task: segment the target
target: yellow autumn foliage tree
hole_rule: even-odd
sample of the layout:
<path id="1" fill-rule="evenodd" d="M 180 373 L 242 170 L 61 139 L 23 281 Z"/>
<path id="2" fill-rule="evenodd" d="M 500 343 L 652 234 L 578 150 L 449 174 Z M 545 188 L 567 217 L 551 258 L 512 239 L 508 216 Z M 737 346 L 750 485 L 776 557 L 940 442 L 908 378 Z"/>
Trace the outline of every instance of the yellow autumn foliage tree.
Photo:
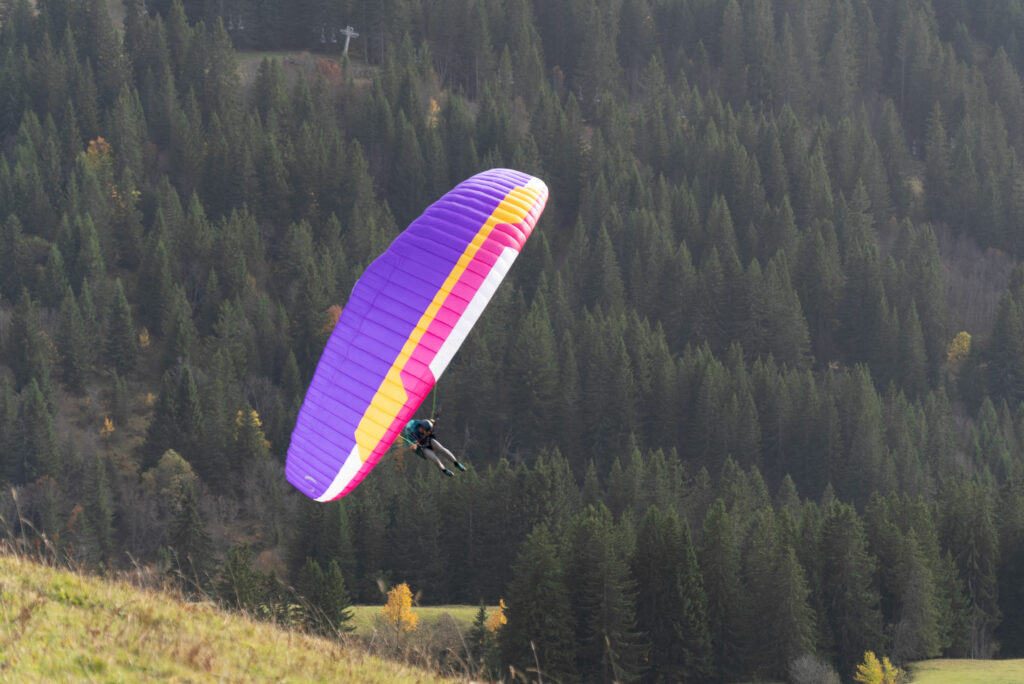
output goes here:
<path id="1" fill-rule="evenodd" d="M 434 98 L 430 98 L 429 105 L 429 109 L 427 117 L 427 128 L 436 128 L 439 122 L 439 117 L 441 110 L 440 106 Z"/>
<path id="2" fill-rule="evenodd" d="M 967 331 L 960 331 L 954 338 L 947 349 L 947 360 L 951 363 L 957 363 L 967 358 L 970 352 L 972 337 Z"/>
<path id="3" fill-rule="evenodd" d="M 382 611 L 386 624 L 396 632 L 396 645 L 400 645 L 402 634 L 416 630 L 419 617 L 412 609 L 412 593 L 407 583 L 403 582 L 391 589 L 388 593 L 388 600 Z"/>
<path id="4" fill-rule="evenodd" d="M 864 657 L 864 661 L 858 665 L 854 680 L 863 684 L 900 684 L 905 681 L 903 671 L 899 668 L 893 666 L 888 657 L 883 657 L 881 662 L 872 651 L 866 651 Z"/>
<path id="5" fill-rule="evenodd" d="M 507 606 L 503 599 L 499 599 L 499 605 L 496 609 L 492 611 L 488 619 L 487 628 L 491 633 L 496 633 L 499 628 L 507 623 L 507 619 L 505 613 Z"/>

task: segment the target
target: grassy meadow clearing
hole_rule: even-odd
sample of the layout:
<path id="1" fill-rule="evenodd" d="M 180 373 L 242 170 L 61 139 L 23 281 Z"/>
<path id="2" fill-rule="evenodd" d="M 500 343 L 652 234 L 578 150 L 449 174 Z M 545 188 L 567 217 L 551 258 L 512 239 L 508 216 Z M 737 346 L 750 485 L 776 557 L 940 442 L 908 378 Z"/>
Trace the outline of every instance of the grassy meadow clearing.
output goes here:
<path id="1" fill-rule="evenodd" d="M 449 616 L 463 633 L 468 632 L 472 626 L 480 606 L 464 605 L 420 606 L 412 609 L 419 617 L 418 629 L 429 629 L 446 620 L 445 615 Z M 353 618 L 351 624 L 356 627 L 356 634 L 365 635 L 380 627 L 379 622 L 379 617 L 382 613 L 382 605 L 360 605 L 353 607 Z M 497 606 L 486 606 L 488 617 Z"/>
<path id="2" fill-rule="evenodd" d="M 310 636 L 220 610 L 211 603 L 188 603 L 159 590 L 141 589 L 128 582 L 89 577 L 31 562 L 18 556 L 0 555 L 0 681 L 134 681 L 245 682 L 280 681 L 410 682 L 449 681 L 426 671 L 375 657 L 351 643 Z"/>
<path id="3" fill-rule="evenodd" d="M 977 660 L 955 659 L 935 659 L 911 664 L 906 668 L 913 684 L 1024 684 L 1024 660 Z"/>

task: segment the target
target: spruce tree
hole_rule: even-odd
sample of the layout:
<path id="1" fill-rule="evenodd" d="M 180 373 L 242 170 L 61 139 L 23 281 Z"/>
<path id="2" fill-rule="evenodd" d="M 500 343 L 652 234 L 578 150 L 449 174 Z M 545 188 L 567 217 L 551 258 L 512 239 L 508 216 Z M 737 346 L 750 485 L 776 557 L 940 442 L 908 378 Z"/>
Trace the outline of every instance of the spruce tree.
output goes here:
<path id="1" fill-rule="evenodd" d="M 82 315 L 84 335 L 86 342 L 84 349 L 85 353 L 84 360 L 87 366 L 91 366 L 99 361 L 102 351 L 102 329 L 92 291 L 92 284 L 86 279 L 82 283 L 78 298 L 78 303 Z"/>
<path id="2" fill-rule="evenodd" d="M 175 425 L 178 437 L 178 447 L 182 456 L 192 464 L 204 479 L 215 479 L 223 474 L 203 468 L 203 447 L 202 436 L 204 432 L 204 420 L 201 402 L 192 368 L 184 365 L 180 371 L 174 406 Z"/>
<path id="3" fill-rule="evenodd" d="M 130 373 L 134 367 L 137 350 L 137 344 L 131 311 L 120 279 L 116 279 L 107 317 L 106 354 L 106 360 L 119 374 L 126 375 Z"/>
<path id="4" fill-rule="evenodd" d="M 341 567 L 336 559 L 332 559 L 325 574 L 325 581 L 322 599 L 322 608 L 330 629 L 329 634 L 335 634 L 353 631 L 356 627 L 350 623 L 355 614 L 351 607 L 351 601 L 347 587 Z"/>
<path id="5" fill-rule="evenodd" d="M 76 300 L 69 286 L 60 305 L 60 319 L 57 340 L 57 344 L 61 359 L 61 371 L 64 382 L 73 393 L 78 394 L 83 393 L 85 380 L 87 351 L 86 350 L 87 342 L 82 315 Z"/>
<path id="6" fill-rule="evenodd" d="M 88 465 L 88 471 L 85 475 L 85 517 L 94 546 L 90 555 L 92 561 L 105 566 L 113 562 L 115 549 L 114 528 L 114 509 L 107 472 L 109 459 L 105 456 L 98 456 L 93 463 Z"/>
<path id="7" fill-rule="evenodd" d="M 320 634 L 330 634 L 330 624 L 323 607 L 325 590 L 325 576 L 318 562 L 308 557 L 305 563 L 297 574 L 295 582 L 295 590 L 299 597 L 303 599 L 309 625 L 314 631 Z"/>
<path id="8" fill-rule="evenodd" d="M 708 627 L 710 634 L 714 666 L 714 677 L 716 681 L 730 681 L 742 673 L 742 644 L 741 640 L 743 604 L 744 598 L 740 582 L 739 552 L 732 521 L 723 500 L 717 499 L 707 512 L 698 558 L 707 600 Z"/>
<path id="9" fill-rule="evenodd" d="M 253 466 L 270 458 L 269 446 L 262 429 L 262 422 L 258 413 L 247 405 L 245 409 L 237 411 L 235 422 L 235 432 L 233 449 L 231 455 L 231 467 L 240 473 Z"/>
<path id="10" fill-rule="evenodd" d="M 46 476 L 56 478 L 61 477 L 61 457 L 54 424 L 54 417 L 37 380 L 33 378 L 21 394 L 21 403 L 16 431 L 16 447 L 13 451 L 14 456 L 8 463 L 8 476 L 14 484 L 25 484 Z"/>
<path id="11" fill-rule="evenodd" d="M 566 572 L 574 581 L 569 588 L 569 595 L 575 618 L 575 635 L 579 647 L 576 653 L 576 669 L 585 681 L 606 682 L 635 680 L 639 672 L 639 641 L 635 621 L 636 586 L 629 572 L 621 530 L 613 524 L 610 511 L 602 505 L 597 508 L 589 507 L 576 517 L 570 529 Z"/>
<path id="12" fill-rule="evenodd" d="M 58 246 L 55 244 L 51 246 L 47 260 L 45 277 L 44 304 L 53 307 L 58 306 L 66 292 L 70 287 L 65 268 L 62 254 Z"/>
<path id="13" fill-rule="evenodd" d="M 939 497 L 941 514 L 940 537 L 944 547 L 953 554 L 959 579 L 965 589 L 968 604 L 966 608 L 967 643 L 954 643 L 954 652 L 961 657 L 989 657 L 995 647 L 992 634 L 1000 619 L 998 595 L 998 575 L 999 549 L 994 517 L 994 505 L 992 493 L 985 483 L 974 480 L 962 481 L 952 480 L 946 483 Z"/>
<path id="14" fill-rule="evenodd" d="M 426 479 L 418 479 L 398 494 L 394 509 L 394 524 L 389 532 L 390 543 L 389 566 L 394 568 L 398 575 L 408 580 L 412 586 L 432 590 L 432 598 L 442 601 L 442 589 L 447 560 L 444 556 L 441 545 L 442 535 L 441 516 L 438 510 L 437 498 L 428 487 Z M 421 475 L 437 476 L 435 473 L 425 473 Z"/>
<path id="15" fill-rule="evenodd" d="M 168 370 L 163 374 L 160 391 L 157 397 L 152 416 L 146 431 L 146 439 L 142 449 L 144 454 L 142 465 L 144 470 L 154 466 L 162 455 L 168 450 L 180 448 L 182 436 L 177 431 L 178 411 L 177 404 L 178 396 L 176 379 L 172 371 Z"/>
<path id="16" fill-rule="evenodd" d="M 637 535 L 636 548 L 632 560 L 632 572 L 637 584 L 637 627 L 643 636 L 646 655 L 642 660 L 644 667 L 641 673 L 643 681 L 666 681 L 695 682 L 706 681 L 712 674 L 713 662 L 703 583 L 687 525 L 682 527 L 672 508 L 664 512 L 651 506 L 642 520 Z"/>
<path id="17" fill-rule="evenodd" d="M 7 374 L 0 374 L 0 474 L 12 481 L 19 468 L 16 446 L 16 428 L 18 417 L 18 403 L 12 384 Z"/>
<path id="18" fill-rule="evenodd" d="M 24 235 L 22 222 L 16 214 L 10 213 L 0 225 L 0 292 L 10 299 L 17 299 L 22 288 L 31 286 L 31 255 Z M 0 172 L 6 170 L 6 164 L 0 164 Z"/>
<path id="19" fill-rule="evenodd" d="M 926 139 L 924 148 L 926 161 L 925 175 L 926 207 L 929 218 L 940 219 L 945 216 L 952 188 L 950 175 L 951 171 L 951 163 L 949 149 L 949 142 L 946 132 L 943 110 L 937 100 L 927 121 Z"/>
<path id="20" fill-rule="evenodd" d="M 95 286 L 104 282 L 104 277 L 106 273 L 106 261 L 102 250 L 102 246 L 96 226 L 91 215 L 87 214 L 83 217 L 76 216 L 71 227 L 78 245 L 77 253 L 73 259 L 69 257 L 68 261 L 69 275 L 72 281 L 72 286 L 79 285 L 83 280 L 88 280 Z"/>
<path id="21" fill-rule="evenodd" d="M 834 500 L 827 508 L 822 525 L 819 553 L 821 558 L 821 591 L 824 611 L 823 625 L 832 644 L 834 659 L 841 671 L 851 672 L 867 650 L 880 652 L 882 643 L 881 616 L 878 608 L 879 596 L 872 579 L 876 566 L 876 560 L 868 551 L 862 523 L 852 506 Z"/>
<path id="22" fill-rule="evenodd" d="M 476 674 L 494 678 L 494 673 L 490 671 L 490 665 L 494 658 L 496 645 L 495 636 L 488 627 L 487 611 L 482 600 L 466 639 L 465 656 L 470 672 Z"/>
<path id="23" fill-rule="evenodd" d="M 1024 399 L 1024 304 L 1016 292 L 1007 292 L 1000 303 L 988 348 L 982 353 L 987 362 L 988 389 L 994 397 L 1015 400 Z"/>
<path id="24" fill-rule="evenodd" d="M 520 437 L 525 447 L 532 448 L 542 445 L 555 436 L 554 421 L 559 408 L 557 402 L 559 373 L 556 336 L 552 328 L 543 289 L 538 290 L 528 312 L 517 327 L 510 351 L 510 375 L 514 390 L 510 399 L 517 408 L 517 416 L 534 428 Z"/>
<path id="25" fill-rule="evenodd" d="M 138 289 L 141 321 L 145 323 L 153 333 L 161 334 L 165 332 L 164 325 L 169 313 L 166 308 L 171 300 L 172 276 L 168 252 L 165 244 L 154 231 L 139 272 Z"/>
<path id="26" fill-rule="evenodd" d="M 896 571 L 899 576 L 901 593 L 898 620 L 894 629 L 891 655 L 896 664 L 939 657 L 943 643 L 941 604 L 932 571 L 918 543 L 916 535 L 912 529 L 903 541 Z"/>
<path id="27" fill-rule="evenodd" d="M 506 591 L 508 609 L 504 612 L 508 621 L 499 632 L 499 643 L 503 664 L 531 677 L 556 678 L 563 681 L 576 679 L 574 627 L 565 575 L 552 538 L 546 526 L 541 524 L 526 537 L 512 567 L 513 578 Z M 540 672 L 534 672 L 539 665 Z"/>
<path id="28" fill-rule="evenodd" d="M 220 571 L 217 589 L 219 598 L 230 607 L 252 613 L 256 610 L 262 599 L 262 574 L 253 567 L 253 554 L 250 545 L 233 546 L 228 552 L 226 560 Z"/>
<path id="29" fill-rule="evenodd" d="M 46 393 L 47 402 L 52 402 L 52 393 L 50 393 L 50 371 L 51 363 L 46 336 L 41 325 L 39 307 L 27 289 L 23 289 L 16 303 L 11 321 L 11 330 L 7 337 L 7 359 L 14 376 L 17 388 L 22 388 L 35 378 L 38 388 Z"/>
<path id="30" fill-rule="evenodd" d="M 778 646 L 776 658 L 775 672 L 781 672 L 797 659 L 816 650 L 815 643 L 818 625 L 818 617 L 811 606 L 811 592 L 805 569 L 801 564 L 792 545 L 784 542 L 780 547 L 773 569 L 773 577 L 777 594 L 777 616 L 772 623 L 776 625 L 776 642 Z"/>
<path id="31" fill-rule="evenodd" d="M 199 336 L 193 321 L 191 305 L 188 300 L 183 288 L 179 285 L 175 285 L 169 295 L 169 304 L 165 314 L 165 321 L 162 326 L 167 338 L 164 363 L 169 367 L 179 363 L 184 363 L 189 360 L 193 344 Z"/>
<path id="32" fill-rule="evenodd" d="M 183 485 L 180 506 L 171 526 L 170 541 L 174 554 L 178 576 L 187 594 L 200 594 L 208 587 L 214 566 L 214 550 L 212 540 L 199 505 L 199 499 L 193 483 L 189 481 Z"/>

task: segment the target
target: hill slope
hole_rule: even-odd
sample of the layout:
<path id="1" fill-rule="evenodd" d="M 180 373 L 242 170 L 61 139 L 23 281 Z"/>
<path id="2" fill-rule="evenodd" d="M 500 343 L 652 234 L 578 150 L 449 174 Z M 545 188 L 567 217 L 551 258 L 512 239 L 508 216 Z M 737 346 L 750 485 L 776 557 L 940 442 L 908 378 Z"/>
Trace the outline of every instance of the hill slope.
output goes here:
<path id="1" fill-rule="evenodd" d="M 188 604 L 156 591 L 142 590 L 126 582 L 112 582 L 42 566 L 14 556 L 0 556 L 0 679 L 15 681 L 90 679 L 105 681 L 299 681 L 408 682 L 444 681 L 424 671 L 377 659 L 342 643 L 292 632 L 219 610 L 210 604 Z"/>

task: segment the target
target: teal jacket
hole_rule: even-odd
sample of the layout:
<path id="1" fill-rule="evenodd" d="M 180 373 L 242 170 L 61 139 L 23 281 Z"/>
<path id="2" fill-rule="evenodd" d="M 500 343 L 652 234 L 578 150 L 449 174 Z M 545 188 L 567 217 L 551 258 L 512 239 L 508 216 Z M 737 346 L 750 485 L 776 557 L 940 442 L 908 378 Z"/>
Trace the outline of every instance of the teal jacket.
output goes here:
<path id="1" fill-rule="evenodd" d="M 413 419 L 408 422 L 401 432 L 401 436 L 409 446 L 422 447 L 429 447 L 432 434 L 430 421 L 418 419 Z M 427 431 L 425 436 L 418 435 L 418 428 L 422 426 Z"/>

